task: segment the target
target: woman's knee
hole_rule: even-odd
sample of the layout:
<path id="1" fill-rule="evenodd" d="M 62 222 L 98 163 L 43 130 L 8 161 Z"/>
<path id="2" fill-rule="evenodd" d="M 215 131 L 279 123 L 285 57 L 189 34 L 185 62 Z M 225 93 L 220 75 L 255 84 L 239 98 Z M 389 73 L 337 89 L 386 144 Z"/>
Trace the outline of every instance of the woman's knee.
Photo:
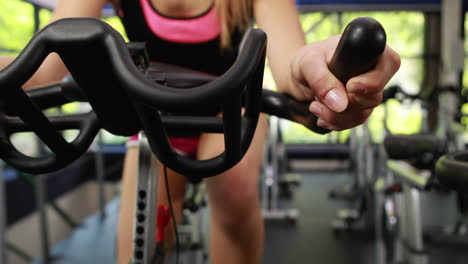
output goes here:
<path id="1" fill-rule="evenodd" d="M 232 169 L 221 175 L 217 176 L 217 182 L 212 184 L 208 184 L 209 198 L 210 207 L 215 221 L 227 228 L 235 227 L 244 222 L 258 215 L 259 207 L 258 176 L 259 171 L 253 171 L 251 167 L 241 162 Z"/>

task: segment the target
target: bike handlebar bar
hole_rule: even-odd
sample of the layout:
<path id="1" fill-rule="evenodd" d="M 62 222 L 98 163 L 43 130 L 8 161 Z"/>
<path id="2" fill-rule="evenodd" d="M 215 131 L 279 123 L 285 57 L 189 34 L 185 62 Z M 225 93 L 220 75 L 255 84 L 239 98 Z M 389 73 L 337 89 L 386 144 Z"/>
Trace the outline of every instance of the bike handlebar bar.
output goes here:
<path id="1" fill-rule="evenodd" d="M 298 103 L 289 98 L 266 92 L 261 102 L 263 72 L 266 46 L 266 34 L 258 28 L 249 31 L 237 60 L 227 72 L 216 79 L 198 86 L 182 89 L 166 86 L 150 80 L 136 67 L 120 34 L 100 20 L 88 18 L 69 18 L 52 23 L 37 34 L 15 60 L 0 73 L 0 95 L 7 103 L 13 114 L 21 119 L 3 116 L 0 132 L 4 140 L 0 144 L 0 157 L 18 169 L 32 173 L 42 173 L 52 171 L 65 166 L 86 151 L 101 126 L 113 134 L 126 136 L 133 135 L 143 128 L 148 137 L 152 150 L 162 162 L 172 169 L 189 176 L 197 177 L 217 175 L 235 165 L 244 155 L 252 140 L 260 111 L 275 111 L 271 104 L 283 100 L 282 106 Z M 82 92 L 73 92 L 55 100 L 67 102 L 73 97 L 80 101 L 88 101 L 94 110 L 90 113 L 77 115 L 74 121 L 57 118 L 48 119 L 41 111 L 41 107 L 53 104 L 33 92 L 30 98 L 20 87 L 28 80 L 50 52 L 57 52 L 62 59 Z M 385 33 L 379 23 L 369 18 L 359 18 L 348 25 L 329 67 L 344 83 L 353 76 L 371 69 L 385 46 Z M 175 153 L 167 140 L 171 128 L 188 127 L 191 132 L 222 131 L 225 137 L 225 152 L 209 160 L 191 160 Z M 35 132 L 54 154 L 49 156 L 36 158 L 27 157 L 16 150 L 8 139 L 10 134 L 26 128 Z M 80 128 L 80 133 L 74 141 L 68 144 L 58 131 L 67 127 Z M 221 108 L 222 118 L 197 115 Z M 310 111 L 305 123 L 307 127 L 317 129 L 314 117 L 310 118 Z M 294 114 L 283 112 L 283 116 L 294 120 Z M 187 108 L 194 113 L 187 117 Z M 245 114 L 241 115 L 243 103 L 245 107 Z M 361 51 L 356 50 L 360 45 L 364 45 Z"/>

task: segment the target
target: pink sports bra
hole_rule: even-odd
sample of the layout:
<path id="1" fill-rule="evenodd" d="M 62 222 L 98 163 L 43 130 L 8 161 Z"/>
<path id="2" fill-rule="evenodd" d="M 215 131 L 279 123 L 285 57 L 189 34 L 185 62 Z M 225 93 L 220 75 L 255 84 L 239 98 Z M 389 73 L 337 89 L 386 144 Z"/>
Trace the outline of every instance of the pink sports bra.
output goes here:
<path id="1" fill-rule="evenodd" d="M 199 43 L 209 41 L 215 39 L 221 33 L 220 25 L 213 6 L 206 12 L 198 16 L 189 18 L 175 18 L 162 15 L 156 10 L 150 2 L 150 0 L 139 0 L 143 11 L 144 16 L 148 26 L 154 34 L 168 41 L 180 43 Z"/>

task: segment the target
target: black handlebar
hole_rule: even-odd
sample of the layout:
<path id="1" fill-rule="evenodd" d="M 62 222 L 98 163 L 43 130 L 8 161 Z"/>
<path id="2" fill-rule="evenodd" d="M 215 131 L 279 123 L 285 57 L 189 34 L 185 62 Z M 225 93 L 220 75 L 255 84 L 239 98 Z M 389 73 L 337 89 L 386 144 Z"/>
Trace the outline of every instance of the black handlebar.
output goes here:
<path id="1" fill-rule="evenodd" d="M 27 91 L 26 92 L 27 95 L 38 108 L 43 109 L 47 109 L 61 106 L 68 103 L 75 102 L 89 102 L 86 96 L 74 80 L 69 75 L 60 82 L 50 84 L 34 88 Z M 14 109 L 13 102 L 5 101 L 0 101 L 0 111 L 8 115 L 14 115 L 13 110 Z"/>
<path id="2" fill-rule="evenodd" d="M 393 85 L 385 89 L 383 95 L 382 103 L 384 103 L 390 99 L 396 99 L 401 102 L 402 101 L 406 99 L 413 100 L 423 99 L 422 98 L 419 94 L 410 94 L 404 91 L 401 87 L 397 85 Z"/>
<path id="3" fill-rule="evenodd" d="M 417 158 L 427 153 L 430 153 L 435 156 L 439 157 L 447 152 L 447 144 L 446 140 L 445 140 L 433 135 L 414 134 L 412 135 L 387 135 L 384 140 L 384 146 L 389 158 L 398 160 L 411 159 Z"/>
<path id="4" fill-rule="evenodd" d="M 323 128 L 317 126 L 317 117 L 308 110 L 309 103 L 303 103 L 288 95 L 272 91 L 273 90 L 263 89 L 260 105 L 261 112 L 272 115 L 295 122 L 304 126 L 315 133 L 323 134 Z M 148 77 L 152 80 L 159 82 L 172 87 L 183 88 L 188 88 L 210 82 L 216 79 L 216 76 L 187 69 L 171 65 L 153 63 L 148 70 Z M 191 123 L 195 126 L 199 126 L 198 120 L 187 120 L 186 125 Z M 245 100 L 243 100 L 242 105 L 245 105 Z M 172 117 L 167 117 L 168 122 Z"/>
<path id="5" fill-rule="evenodd" d="M 386 45 L 386 36 L 385 31 L 378 21 L 368 17 L 360 17 L 350 22 L 344 31 L 329 65 L 330 71 L 345 85 L 351 78 L 369 71 L 375 66 Z"/>
<path id="6" fill-rule="evenodd" d="M 448 187 L 464 194 L 468 194 L 468 151 L 461 151 L 447 154 L 440 158 L 436 164 L 436 177 L 439 183 Z"/>
<path id="7" fill-rule="evenodd" d="M 7 106 L 9 115 L 2 114 L 0 132 L 3 139 L 0 143 L 0 157 L 16 168 L 29 173 L 41 173 L 53 171 L 65 166 L 86 151 L 101 126 L 113 134 L 126 136 L 133 135 L 143 128 L 148 136 L 152 150 L 164 164 L 176 171 L 192 177 L 212 176 L 223 172 L 238 163 L 248 149 L 254 133 L 260 111 L 266 112 L 301 123 L 310 129 L 324 133 L 316 124 L 316 118 L 308 110 L 308 104 L 300 103 L 289 97 L 269 91 L 262 97 L 262 83 L 266 44 L 266 35 L 259 29 L 254 29 L 249 32 L 237 60 L 225 74 L 213 80 L 206 76 L 200 76 L 196 88 L 187 84 L 185 89 L 174 88 L 171 73 L 164 73 L 165 85 L 149 79 L 135 65 L 125 43 L 119 33 L 98 19 L 84 18 L 69 18 L 52 23 L 37 34 L 15 60 L 6 68 L 0 72 L 0 96 Z M 385 33 L 374 19 L 355 19 L 346 29 L 330 66 L 336 75 L 350 77 L 371 69 L 385 46 Z M 181 128 L 191 133 L 210 132 L 225 132 L 225 152 L 210 160 L 191 160 L 175 153 L 166 138 Z M 28 92 L 29 96 L 21 89 L 22 84 L 27 81 L 50 52 L 58 52 L 80 89 L 71 89 L 72 85 Z M 49 156 L 36 158 L 27 157 L 14 148 L 9 139 L 9 134 L 29 129 L 35 132 L 54 154 Z M 73 100 L 90 102 L 93 112 L 67 117 L 48 118 L 41 112 L 42 108 Z M 74 141 L 68 144 L 58 131 L 65 128 L 80 128 L 80 133 Z M 222 118 L 200 115 L 214 110 L 222 111 Z M 357 46 L 364 44 L 365 48 L 360 51 L 366 53 L 356 56 Z M 55 97 L 58 90 L 66 91 L 64 95 Z M 246 111 L 241 115 L 243 105 Z M 191 114 L 187 116 L 187 108 Z"/>
<path id="8" fill-rule="evenodd" d="M 400 88 L 399 86 L 392 86 L 390 87 L 385 89 L 383 93 L 382 103 L 384 103 L 388 101 L 389 99 L 393 99 L 397 96 L 396 95 Z"/>
<path id="9" fill-rule="evenodd" d="M 448 145 L 446 140 L 433 135 L 414 134 L 412 135 L 387 135 L 385 138 L 383 143 L 388 156 L 390 159 L 399 160 L 407 160 L 412 162 L 414 166 L 420 169 L 424 169 L 433 166 L 435 161 L 447 152 Z"/>
<path id="10" fill-rule="evenodd" d="M 198 87 L 181 90 L 158 84 L 147 79 L 134 64 L 123 39 L 113 28 L 97 19 L 85 18 L 69 18 L 50 24 L 36 35 L 14 61 L 0 73 L 1 94 L 4 99 L 13 101 L 12 107 L 14 112 L 29 128 L 35 132 L 54 154 L 48 157 L 28 158 L 15 149 L 8 138 L 0 146 L 0 156 L 7 162 L 22 170 L 35 173 L 47 172 L 49 168 L 56 169 L 64 158 L 79 156 L 89 146 L 97 131 L 97 120 L 85 126 L 76 140 L 69 143 L 62 137 L 56 127 L 46 117 L 38 106 L 32 102 L 21 88 L 22 84 L 28 80 L 50 52 L 58 53 L 77 83 L 86 95 L 103 128 L 114 134 L 128 136 L 136 133 L 143 127 L 149 137 L 152 148 L 161 161 L 185 174 L 198 173 L 210 175 L 217 174 L 231 167 L 239 161 L 249 146 L 254 133 L 259 114 L 259 107 L 258 103 L 261 93 L 266 42 L 266 37 L 262 30 L 252 30 L 246 39 L 240 55 L 230 69 L 216 80 Z M 175 113 L 187 107 L 196 110 L 214 107 L 221 107 L 223 114 L 222 130 L 225 136 L 225 153 L 215 158 L 197 163 L 176 154 L 169 145 L 160 112 L 164 111 Z M 245 89 L 246 113 L 241 117 L 241 95 Z M 180 116 L 180 122 L 191 117 Z M 76 143 L 81 144 L 78 152 Z"/>

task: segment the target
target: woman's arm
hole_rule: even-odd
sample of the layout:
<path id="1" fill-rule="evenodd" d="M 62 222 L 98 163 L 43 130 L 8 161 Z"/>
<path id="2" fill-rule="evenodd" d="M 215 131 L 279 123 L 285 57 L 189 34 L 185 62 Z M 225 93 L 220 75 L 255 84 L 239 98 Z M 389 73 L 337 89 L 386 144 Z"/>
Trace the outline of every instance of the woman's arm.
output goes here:
<path id="1" fill-rule="evenodd" d="M 373 108 L 380 104 L 384 87 L 401 65 L 399 55 L 387 46 L 374 69 L 366 73 L 350 79 L 347 84 L 342 84 L 329 70 L 327 64 L 331 58 L 339 40 L 339 35 L 328 39 L 305 45 L 304 36 L 299 21 L 294 1 L 288 0 L 254 0 L 254 10 L 257 23 L 268 34 L 268 42 L 267 55 L 270 67 L 279 90 L 290 94 L 301 101 L 311 101 L 310 110 L 319 117 L 318 125 L 333 130 L 343 130 L 363 123 L 371 113 Z"/>
<path id="2" fill-rule="evenodd" d="M 49 23 L 53 22 L 60 19 L 70 17 L 100 17 L 100 13 L 106 2 L 106 0 L 59 0 Z M 57 54 L 51 53 L 47 58 L 35 74 L 24 84 L 23 88 L 27 89 L 48 83 L 59 81 L 65 77 L 68 73 L 68 71 L 63 63 Z M 0 57 L 0 69 L 2 69 L 15 59 L 12 57 Z"/>
<path id="3" fill-rule="evenodd" d="M 272 73 L 279 90 L 292 95 L 297 98 L 303 98 L 302 92 L 294 88 L 292 76 L 289 74 L 290 70 L 290 63 L 293 59 L 299 49 L 305 45 L 304 35 L 298 17 L 294 1 L 290 0 L 277 0 L 273 1 L 265 0 L 254 0 L 254 11 L 256 22 L 267 34 L 268 39 L 267 50 L 267 56 Z"/>

